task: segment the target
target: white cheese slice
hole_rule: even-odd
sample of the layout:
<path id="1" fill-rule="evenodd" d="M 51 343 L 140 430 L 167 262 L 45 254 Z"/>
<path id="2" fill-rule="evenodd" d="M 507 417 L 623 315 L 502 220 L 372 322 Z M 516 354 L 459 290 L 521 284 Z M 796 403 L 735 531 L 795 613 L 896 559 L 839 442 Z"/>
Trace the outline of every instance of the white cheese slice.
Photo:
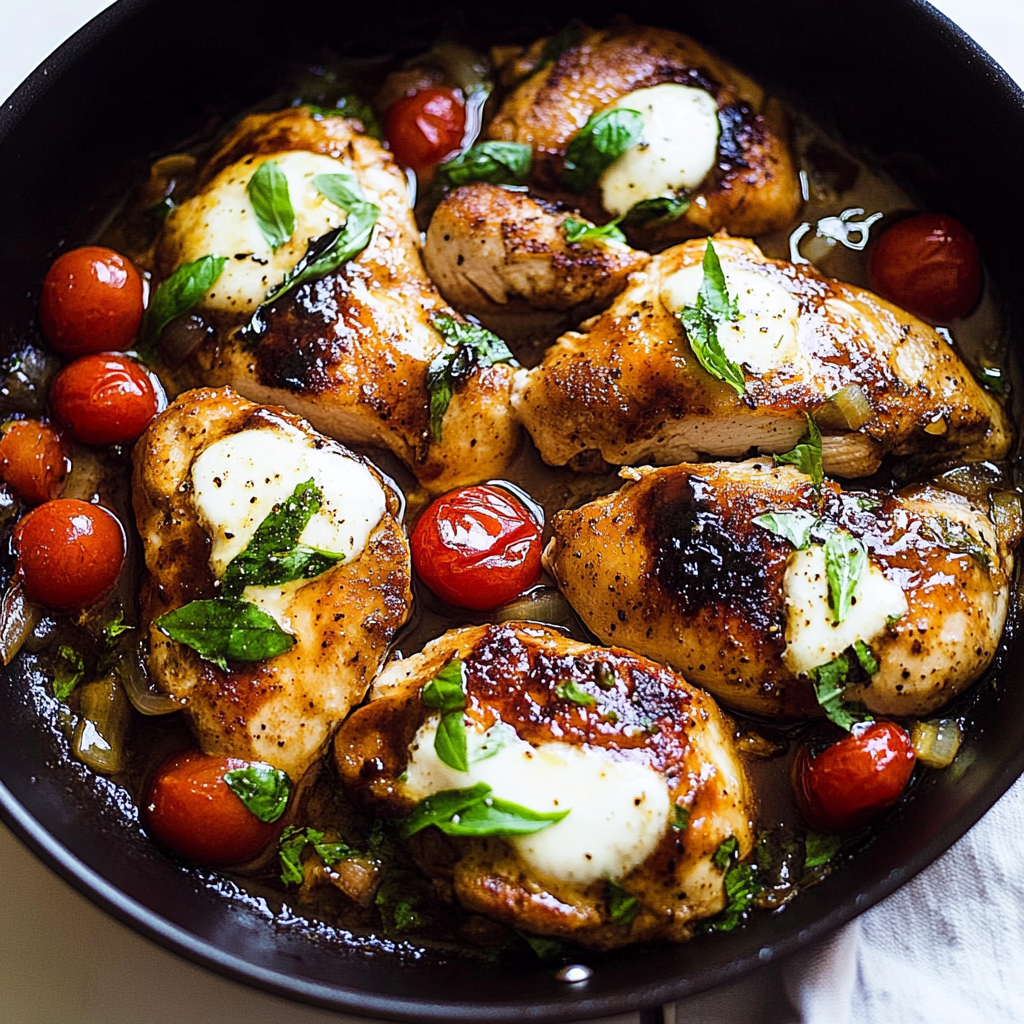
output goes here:
<path id="1" fill-rule="evenodd" d="M 322 174 L 352 173 L 343 162 L 328 156 L 300 150 L 244 159 L 231 165 L 217 175 L 205 190 L 182 205 L 169 222 L 169 234 L 177 243 L 177 260 L 180 265 L 210 254 L 229 258 L 219 278 L 198 304 L 203 309 L 230 313 L 251 313 L 271 289 L 278 285 L 306 251 L 308 241 L 344 224 L 346 212 L 326 199 L 313 184 L 313 177 Z M 246 186 L 262 163 L 274 160 L 288 182 L 289 194 L 295 217 L 295 228 L 291 238 L 274 252 L 260 230 Z"/>
<path id="2" fill-rule="evenodd" d="M 508 724 L 499 724 L 481 736 L 467 726 L 470 773 L 459 772 L 442 763 L 433 750 L 438 718 L 432 715 L 419 730 L 410 748 L 410 761 L 401 789 L 404 795 L 417 801 L 441 790 L 467 787 L 483 782 L 492 787 L 493 795 L 538 812 L 570 811 L 564 819 L 537 833 L 508 840 L 535 875 L 553 880 L 586 884 L 605 878 L 622 878 L 639 865 L 656 849 L 668 826 L 670 795 L 665 779 L 650 767 L 620 758 L 601 748 L 551 742 L 535 747 L 520 739 Z"/>
<path id="3" fill-rule="evenodd" d="M 386 510 L 386 496 L 379 482 L 365 465 L 331 447 L 316 448 L 313 438 L 282 424 L 278 427 L 240 431 L 212 444 L 195 459 L 192 469 L 193 500 L 199 519 L 211 538 L 210 565 L 216 577 L 222 576 L 229 562 L 247 546 L 257 529 L 276 504 L 286 500 L 300 483 L 313 479 L 322 493 L 322 504 L 300 535 L 300 543 L 326 551 L 343 554 L 348 564 L 358 558 Z M 279 594 L 284 588 L 247 588 L 253 591 L 273 591 Z"/>
<path id="4" fill-rule="evenodd" d="M 693 189 L 701 183 L 715 164 L 720 130 L 717 101 L 706 90 L 673 83 L 636 90 L 617 99 L 608 109 L 634 109 L 644 116 L 644 129 L 640 139 L 605 171 L 599 178 L 603 207 L 615 216 L 623 215 L 637 202 L 671 194 L 682 188 Z"/>
<path id="5" fill-rule="evenodd" d="M 853 595 L 849 612 L 840 624 L 835 625 L 828 599 L 828 588 L 824 548 L 818 544 L 790 555 L 784 581 L 787 619 L 784 661 L 788 669 L 795 674 L 804 673 L 833 660 L 858 640 L 868 644 L 885 631 L 889 617 L 904 615 L 908 610 L 907 598 L 899 585 L 891 581 L 869 560 Z"/>
<path id="6" fill-rule="evenodd" d="M 717 337 L 727 357 L 733 362 L 761 374 L 798 362 L 800 357 L 798 338 L 799 305 L 795 296 L 779 281 L 769 274 L 737 266 L 726 258 L 720 258 L 729 296 L 737 299 L 740 319 L 717 325 Z M 672 315 L 695 304 L 704 277 L 702 265 L 698 264 L 680 269 L 669 275 L 661 283 L 660 298 L 663 305 Z"/>

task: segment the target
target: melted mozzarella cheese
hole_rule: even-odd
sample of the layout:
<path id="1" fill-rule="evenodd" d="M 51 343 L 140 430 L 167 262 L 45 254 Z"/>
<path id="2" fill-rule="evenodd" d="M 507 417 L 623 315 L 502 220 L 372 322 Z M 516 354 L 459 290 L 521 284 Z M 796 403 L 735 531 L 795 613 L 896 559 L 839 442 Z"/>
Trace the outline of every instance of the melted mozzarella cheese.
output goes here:
<path id="1" fill-rule="evenodd" d="M 365 465 L 331 447 L 317 448 L 309 436 L 282 425 L 274 428 L 245 430 L 221 439 L 204 450 L 192 465 L 193 500 L 199 519 L 211 537 L 210 566 L 217 577 L 222 576 L 229 562 L 247 546 L 260 524 L 276 505 L 286 500 L 300 483 L 313 479 L 322 493 L 322 506 L 311 518 L 299 538 L 304 545 L 344 555 L 347 563 L 358 558 L 386 509 L 386 496 L 379 482 Z M 248 588 L 247 595 L 270 601 L 286 588 Z M 301 586 L 302 580 L 285 587 Z"/>
<path id="2" fill-rule="evenodd" d="M 722 266 L 729 296 L 737 299 L 740 319 L 718 325 L 717 336 L 727 357 L 733 362 L 760 374 L 799 361 L 798 328 L 799 305 L 795 296 L 771 275 L 739 267 L 722 258 Z M 665 308 L 673 314 L 696 303 L 703 278 L 703 267 L 699 264 L 680 269 L 666 277 L 661 286 L 660 299 Z"/>
<path id="3" fill-rule="evenodd" d="M 884 632 L 890 617 L 904 615 L 908 610 L 907 599 L 902 589 L 888 578 L 869 560 L 853 595 L 849 612 L 840 624 L 835 625 L 829 601 L 824 547 L 813 545 L 790 556 L 784 582 L 787 615 L 785 663 L 794 674 L 804 673 L 835 659 L 858 640 L 869 643 Z"/>
<path id="4" fill-rule="evenodd" d="M 617 216 L 624 215 L 636 202 L 672 194 L 679 189 L 697 187 L 715 164 L 720 129 L 717 102 L 706 90 L 672 83 L 667 83 L 631 92 L 612 103 L 609 109 L 629 109 L 638 111 L 644 118 L 644 128 L 640 140 L 615 161 L 599 178 L 604 209 Z"/>
<path id="5" fill-rule="evenodd" d="M 219 278 L 198 305 L 206 309 L 231 313 L 251 313 L 271 289 L 277 286 L 305 253 L 308 241 L 344 224 L 347 213 L 324 197 L 312 182 L 314 177 L 321 174 L 351 173 L 342 161 L 323 155 L 300 151 L 293 151 L 247 159 L 228 166 L 199 194 L 185 202 L 168 220 L 167 233 L 174 246 L 178 265 L 209 255 L 229 257 Z M 289 194 L 295 217 L 295 228 L 290 239 L 274 252 L 261 233 L 246 187 L 260 165 L 272 159 L 287 179 Z"/>
<path id="6" fill-rule="evenodd" d="M 410 748 L 410 759 L 402 789 L 405 796 L 417 801 L 441 790 L 467 787 L 482 782 L 492 787 L 493 795 L 538 812 L 570 811 L 564 819 L 537 833 L 507 840 L 536 875 L 554 880 L 587 884 L 602 878 L 621 878 L 642 863 L 654 850 L 667 829 L 670 800 L 667 784 L 661 775 L 645 765 L 621 759 L 602 749 L 552 742 L 535 747 L 520 739 L 509 725 L 499 724 L 482 735 L 467 727 L 467 743 L 470 765 L 469 774 L 454 770 L 439 760 L 433 747 L 438 718 L 432 715 L 419 730 Z"/>

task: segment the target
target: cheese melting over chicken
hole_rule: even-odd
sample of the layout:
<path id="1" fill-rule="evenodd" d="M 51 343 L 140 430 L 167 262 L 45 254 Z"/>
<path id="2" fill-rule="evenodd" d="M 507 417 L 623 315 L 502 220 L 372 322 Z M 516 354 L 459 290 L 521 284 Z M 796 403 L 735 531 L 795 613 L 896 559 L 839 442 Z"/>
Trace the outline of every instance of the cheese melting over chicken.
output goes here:
<path id="1" fill-rule="evenodd" d="M 737 299 L 740 319 L 717 325 L 717 337 L 727 357 L 733 362 L 759 374 L 799 362 L 798 327 L 799 305 L 797 299 L 778 281 L 767 274 L 739 267 L 726 260 L 721 261 L 729 297 Z M 673 314 L 696 304 L 703 277 L 703 267 L 699 264 L 681 269 L 664 278 L 660 292 L 661 303 Z"/>
<path id="2" fill-rule="evenodd" d="M 706 90 L 672 83 L 665 83 L 649 88 L 640 89 L 619 98 L 608 109 L 631 109 L 643 114 L 645 124 L 641 138 L 603 173 L 599 179 L 604 209 L 617 216 L 624 215 L 633 205 L 644 200 L 672 194 L 679 189 L 693 189 L 701 183 L 715 164 L 720 129 L 717 102 Z"/>
<path id="3" fill-rule="evenodd" d="M 666 780 L 650 767 L 615 757 L 602 749 L 552 742 L 535 747 L 519 738 L 511 727 L 500 722 L 483 735 L 466 726 L 470 773 L 457 772 L 440 761 L 433 747 L 439 718 L 431 715 L 413 739 L 406 776 L 401 786 L 403 795 L 417 801 L 442 790 L 468 787 L 483 782 L 492 787 L 493 795 L 537 812 L 570 811 L 564 819 L 532 835 L 507 839 L 528 867 L 541 878 L 586 884 L 605 878 L 621 879 L 653 853 L 667 829 L 670 801 Z"/>
<path id="4" fill-rule="evenodd" d="M 886 630 L 888 618 L 903 616 L 908 610 L 908 602 L 902 589 L 883 574 L 869 559 L 852 598 L 849 612 L 840 624 L 835 625 L 829 603 L 825 555 L 823 546 L 813 545 L 790 556 L 784 582 L 787 614 L 785 664 L 794 674 L 806 673 L 835 659 L 858 640 L 868 644 Z"/>
<path id="5" fill-rule="evenodd" d="M 179 265 L 211 254 L 229 258 L 218 280 L 199 303 L 200 308 L 227 313 L 251 313 L 305 254 L 308 241 L 344 224 L 347 214 L 321 194 L 312 181 L 319 174 L 352 174 L 343 162 L 328 156 L 297 150 L 239 161 L 222 170 L 201 193 L 189 199 L 173 213 L 167 229 L 177 245 L 176 257 Z M 259 166 L 272 159 L 286 178 L 296 226 L 290 239 L 274 252 L 261 232 L 246 188 Z"/>

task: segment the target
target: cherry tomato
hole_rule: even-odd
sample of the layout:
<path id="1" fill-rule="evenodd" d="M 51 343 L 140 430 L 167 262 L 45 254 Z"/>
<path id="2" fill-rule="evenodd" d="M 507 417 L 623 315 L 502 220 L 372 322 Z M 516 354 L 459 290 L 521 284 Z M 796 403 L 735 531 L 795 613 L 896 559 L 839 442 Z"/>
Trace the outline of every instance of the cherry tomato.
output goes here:
<path id="1" fill-rule="evenodd" d="M 70 430 L 75 439 L 84 444 L 128 443 L 137 439 L 146 428 L 158 410 L 159 402 L 155 387 L 149 375 L 142 365 L 133 359 L 113 353 L 88 355 L 68 365 L 57 376 L 52 385 L 50 395 L 56 418 Z"/>
<path id="2" fill-rule="evenodd" d="M 420 577 L 435 594 L 453 605 L 478 610 L 494 608 L 514 598 L 538 580 L 541 572 L 541 528 L 524 505 L 509 493 L 497 487 L 482 485 L 455 490 L 436 499 L 418 520 L 411 536 L 411 543 L 414 565 Z"/>
<path id="3" fill-rule="evenodd" d="M 850 734 L 812 758 L 806 748 L 801 749 L 794 766 L 794 787 L 798 805 L 810 827 L 826 832 L 846 831 L 863 824 L 880 811 L 896 802 L 905 788 L 913 771 L 915 753 L 907 733 L 893 722 L 878 721 L 854 726 Z"/>
<path id="4" fill-rule="evenodd" d="M 390 148 L 399 162 L 415 170 L 422 170 L 442 162 L 460 148 L 465 131 L 466 117 L 464 101 L 458 91 L 443 87 L 431 87 L 402 98 L 393 104 L 387 114 L 385 131 Z"/>
<path id="5" fill-rule="evenodd" d="M 24 420 L 11 423 L 0 438 L 0 475 L 10 488 L 23 502 L 34 505 L 53 499 L 58 495 L 70 469 L 70 464 L 58 434 L 52 427 L 36 420 Z"/>
<path id="6" fill-rule="evenodd" d="M 212 865 L 238 864 L 253 859 L 275 836 L 277 829 L 273 823 L 264 822 L 253 814 L 223 780 L 224 774 L 235 769 L 248 767 L 248 762 L 236 758 L 213 756 L 192 751 L 173 756 L 161 766 L 150 786 L 144 809 L 147 827 L 158 840 L 173 851 L 194 862 Z"/>
<path id="7" fill-rule="evenodd" d="M 40 320 L 43 334 L 52 346 L 66 355 L 75 356 L 108 350 L 129 348 L 138 331 L 143 314 L 143 289 L 141 276 L 129 260 L 109 248 L 89 246 L 66 252 L 52 264 L 44 280 L 40 302 Z"/>
<path id="8" fill-rule="evenodd" d="M 978 301 L 982 285 L 980 257 L 974 239 L 964 226 L 951 217 L 939 214 L 919 214 L 898 222 L 875 239 L 869 248 L 867 268 L 870 287 L 883 297 L 922 318 L 934 322 L 943 322 L 967 315 Z"/>
<path id="9" fill-rule="evenodd" d="M 58 499 L 44 503 L 28 513 L 16 526 L 12 537 L 17 559 L 17 571 L 27 596 L 31 599 L 58 609 L 78 609 L 93 603 L 111 589 L 119 576 L 126 554 L 126 537 L 120 521 L 105 508 L 74 499 Z"/>

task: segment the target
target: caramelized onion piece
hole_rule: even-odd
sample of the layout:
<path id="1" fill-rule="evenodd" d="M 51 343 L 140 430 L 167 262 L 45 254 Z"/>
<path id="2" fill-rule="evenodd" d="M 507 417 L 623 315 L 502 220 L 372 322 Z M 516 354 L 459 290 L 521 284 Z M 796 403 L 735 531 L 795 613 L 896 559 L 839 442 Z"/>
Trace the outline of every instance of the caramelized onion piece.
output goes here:
<path id="1" fill-rule="evenodd" d="M 9 665 L 37 625 L 42 614 L 42 609 L 25 596 L 20 582 L 15 582 L 4 594 L 0 602 L 0 657 L 5 665 Z"/>
<path id="2" fill-rule="evenodd" d="M 944 768 L 949 766 L 956 756 L 962 741 L 962 732 L 958 723 L 953 719 L 919 721 L 915 723 L 912 730 L 911 741 L 919 763 L 930 768 Z"/>
<path id="3" fill-rule="evenodd" d="M 568 602 L 558 589 L 551 587 L 540 587 L 532 590 L 501 607 L 494 613 L 493 622 L 498 623 L 513 621 L 527 621 L 559 626 L 563 626 L 572 622 L 574 614 Z"/>
<path id="4" fill-rule="evenodd" d="M 122 771 L 125 764 L 125 741 L 130 721 L 130 706 L 123 690 L 113 673 L 79 687 L 79 718 L 73 735 L 72 748 L 74 756 L 99 774 L 109 775 Z"/>
<path id="5" fill-rule="evenodd" d="M 818 426 L 830 430 L 857 430 L 875 416 L 865 391 L 857 384 L 845 386 L 814 411 L 813 417 Z"/>
<path id="6" fill-rule="evenodd" d="M 133 650 L 119 659 L 114 669 L 116 675 L 133 707 L 141 714 L 150 717 L 164 715 L 181 710 L 182 706 L 175 698 L 152 687 L 141 655 L 137 650 Z"/>
<path id="7" fill-rule="evenodd" d="M 1014 491 L 1002 491 L 991 494 L 992 516 L 999 540 L 1009 548 L 1014 548 L 1019 542 L 1024 531 L 1024 520 L 1020 495 Z"/>

